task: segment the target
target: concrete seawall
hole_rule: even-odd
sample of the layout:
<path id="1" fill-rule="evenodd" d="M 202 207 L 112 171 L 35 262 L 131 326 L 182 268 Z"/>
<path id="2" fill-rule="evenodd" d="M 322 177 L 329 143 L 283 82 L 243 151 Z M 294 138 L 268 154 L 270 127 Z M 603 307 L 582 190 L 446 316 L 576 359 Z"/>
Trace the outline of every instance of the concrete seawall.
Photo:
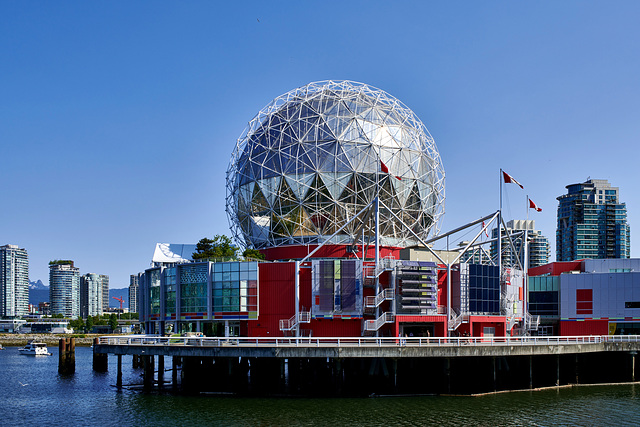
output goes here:
<path id="1" fill-rule="evenodd" d="M 57 347 L 60 339 L 63 338 L 75 337 L 76 346 L 90 347 L 93 343 L 93 339 L 100 336 L 104 336 L 104 334 L 25 334 L 0 334 L 0 344 L 4 347 L 21 347 L 33 340 L 46 343 L 48 347 Z"/>

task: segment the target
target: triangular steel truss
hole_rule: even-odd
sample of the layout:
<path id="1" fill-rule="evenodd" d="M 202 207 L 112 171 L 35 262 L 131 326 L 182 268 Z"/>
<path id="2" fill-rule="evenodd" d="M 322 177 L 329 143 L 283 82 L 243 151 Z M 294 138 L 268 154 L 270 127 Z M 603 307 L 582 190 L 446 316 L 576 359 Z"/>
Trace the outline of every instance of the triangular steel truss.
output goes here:
<path id="1" fill-rule="evenodd" d="M 256 115 L 237 141 L 227 173 L 227 212 L 235 239 L 243 246 L 261 248 L 292 244 L 322 243 L 378 195 L 381 201 L 424 240 L 431 231 L 438 232 L 439 220 L 444 211 L 444 171 L 436 145 L 426 128 L 413 112 L 394 97 L 376 88 L 350 81 L 323 81 L 306 85 L 278 97 Z M 392 215 L 383 212 L 381 217 L 380 244 L 390 246 L 409 246 L 418 243 L 414 236 L 396 222 Z M 333 243 L 349 243 L 362 225 L 355 221 L 333 239 Z M 388 169 L 390 173 L 381 173 L 381 161 Z"/>

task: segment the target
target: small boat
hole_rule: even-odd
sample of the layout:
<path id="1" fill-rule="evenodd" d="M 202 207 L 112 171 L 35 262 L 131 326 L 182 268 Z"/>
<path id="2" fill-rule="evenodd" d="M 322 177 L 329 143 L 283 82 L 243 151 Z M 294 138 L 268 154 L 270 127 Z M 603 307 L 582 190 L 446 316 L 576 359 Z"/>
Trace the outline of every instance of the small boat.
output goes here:
<path id="1" fill-rule="evenodd" d="M 45 343 L 31 341 L 24 347 L 19 349 L 20 354 L 27 355 L 31 355 L 38 356 L 40 355 L 49 356 L 53 353 L 49 353 L 47 347 Z"/>

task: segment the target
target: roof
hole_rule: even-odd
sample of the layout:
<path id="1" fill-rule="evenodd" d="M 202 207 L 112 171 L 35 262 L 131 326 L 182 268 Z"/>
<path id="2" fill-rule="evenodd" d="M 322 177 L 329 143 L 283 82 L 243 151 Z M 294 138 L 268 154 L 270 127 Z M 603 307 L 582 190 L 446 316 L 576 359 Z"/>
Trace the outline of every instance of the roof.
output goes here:
<path id="1" fill-rule="evenodd" d="M 171 263 L 186 262 L 192 260 L 192 255 L 196 250 L 196 244 L 181 244 L 157 243 L 154 252 L 152 260 L 153 263 Z"/>

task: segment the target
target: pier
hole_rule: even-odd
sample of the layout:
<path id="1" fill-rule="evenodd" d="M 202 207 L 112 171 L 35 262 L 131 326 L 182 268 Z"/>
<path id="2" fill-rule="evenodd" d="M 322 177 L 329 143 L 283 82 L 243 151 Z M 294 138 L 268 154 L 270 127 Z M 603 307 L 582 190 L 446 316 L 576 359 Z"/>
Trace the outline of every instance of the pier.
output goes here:
<path id="1" fill-rule="evenodd" d="M 635 359 L 640 346 L 640 336 L 485 337 L 479 338 L 374 337 L 332 338 L 286 337 L 272 338 L 224 337 L 163 337 L 154 335 L 102 336 L 94 346 L 94 354 L 112 354 L 118 356 L 120 372 L 122 355 L 131 355 L 142 361 L 145 390 L 170 386 L 173 390 L 185 393 L 293 394 L 310 395 L 435 394 L 467 394 L 577 384 L 636 381 Z M 165 357 L 172 357 L 171 381 L 164 377 Z"/>

